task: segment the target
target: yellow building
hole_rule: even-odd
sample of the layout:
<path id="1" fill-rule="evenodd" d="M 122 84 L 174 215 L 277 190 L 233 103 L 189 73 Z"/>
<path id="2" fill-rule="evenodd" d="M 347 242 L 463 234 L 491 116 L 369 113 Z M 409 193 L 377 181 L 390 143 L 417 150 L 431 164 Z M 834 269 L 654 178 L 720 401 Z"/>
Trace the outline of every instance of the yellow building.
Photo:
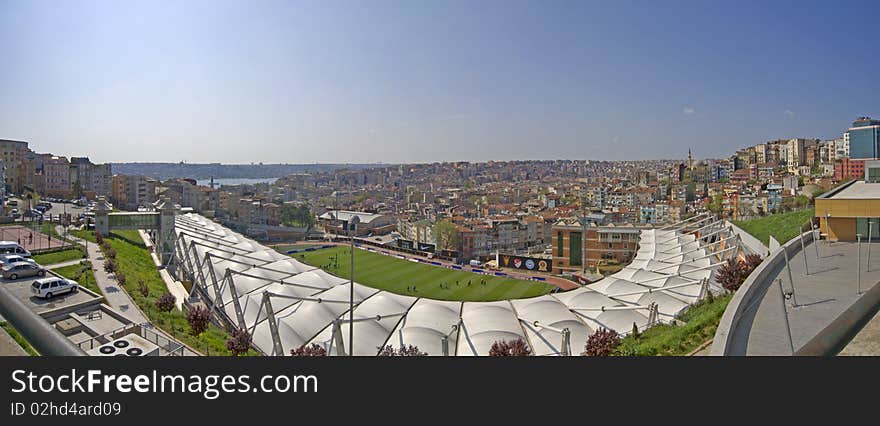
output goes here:
<path id="1" fill-rule="evenodd" d="M 815 215 L 819 219 L 821 232 L 829 241 L 856 241 L 859 234 L 864 239 L 868 238 L 869 229 L 873 240 L 880 238 L 880 182 L 853 180 L 815 199 Z"/>

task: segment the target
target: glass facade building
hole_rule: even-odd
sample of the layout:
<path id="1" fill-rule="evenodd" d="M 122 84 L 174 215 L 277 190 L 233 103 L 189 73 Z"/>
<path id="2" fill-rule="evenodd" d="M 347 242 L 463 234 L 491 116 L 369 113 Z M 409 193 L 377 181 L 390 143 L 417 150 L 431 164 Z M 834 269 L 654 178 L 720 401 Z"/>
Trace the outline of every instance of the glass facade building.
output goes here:
<path id="1" fill-rule="evenodd" d="M 857 159 L 880 158 L 880 120 L 873 120 L 869 118 L 860 118 L 854 122 L 852 127 L 846 133 L 846 138 L 849 142 L 850 148 L 850 158 Z"/>

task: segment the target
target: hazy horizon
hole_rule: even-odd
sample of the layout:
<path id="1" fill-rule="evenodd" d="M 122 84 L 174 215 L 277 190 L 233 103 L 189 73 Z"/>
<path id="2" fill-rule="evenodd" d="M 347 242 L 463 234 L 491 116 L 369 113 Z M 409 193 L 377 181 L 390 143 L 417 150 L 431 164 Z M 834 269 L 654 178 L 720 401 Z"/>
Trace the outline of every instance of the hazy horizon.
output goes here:
<path id="1" fill-rule="evenodd" d="M 842 2 L 808 7 L 800 3 L 733 2 L 724 5 L 701 2 L 543 2 L 511 1 L 459 2 L 355 1 L 333 2 L 256 1 L 119 2 L 103 1 L 62 2 L 0 0 L 0 48 L 6 63 L 0 75 L 0 139 L 26 140 L 38 152 L 89 157 L 96 162 L 351 164 L 578 159 L 640 160 L 685 158 L 690 147 L 696 158 L 725 158 L 739 148 L 778 138 L 836 138 L 859 116 L 880 116 L 878 104 L 880 58 L 870 50 L 870 42 L 880 38 L 870 2 Z"/>

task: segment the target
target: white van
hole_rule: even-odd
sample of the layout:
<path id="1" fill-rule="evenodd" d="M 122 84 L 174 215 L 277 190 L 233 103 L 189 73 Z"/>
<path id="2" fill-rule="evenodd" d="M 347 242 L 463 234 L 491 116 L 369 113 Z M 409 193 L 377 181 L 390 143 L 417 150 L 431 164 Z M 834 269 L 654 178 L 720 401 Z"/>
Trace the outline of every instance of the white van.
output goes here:
<path id="1" fill-rule="evenodd" d="M 27 250 L 22 247 L 17 243 L 13 241 L 0 241 L 0 255 L 5 254 L 15 254 L 19 255 L 23 257 L 31 257 L 31 253 Z"/>
<path id="2" fill-rule="evenodd" d="M 39 298 L 50 298 L 61 293 L 76 292 L 79 284 L 75 281 L 59 277 L 51 277 L 49 278 L 38 279 L 32 283 L 31 290 L 33 295 Z"/>

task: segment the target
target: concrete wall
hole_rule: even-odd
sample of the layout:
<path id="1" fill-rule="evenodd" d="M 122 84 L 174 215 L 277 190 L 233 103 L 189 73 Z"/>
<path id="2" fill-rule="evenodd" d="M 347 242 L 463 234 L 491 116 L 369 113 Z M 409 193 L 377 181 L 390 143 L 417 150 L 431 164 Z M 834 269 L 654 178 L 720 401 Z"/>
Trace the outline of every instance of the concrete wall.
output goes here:
<path id="1" fill-rule="evenodd" d="M 788 253 L 789 259 L 801 250 L 800 237 L 795 237 L 771 253 L 749 276 L 733 297 L 723 315 L 715 334 L 711 350 L 711 355 L 746 355 L 742 353 L 738 353 L 733 346 L 734 331 L 739 324 L 746 309 L 762 298 L 768 289 L 773 283 L 773 279 L 784 268 L 785 262 L 784 250 Z M 806 243 L 813 240 L 814 232 L 807 232 L 803 235 Z"/>

